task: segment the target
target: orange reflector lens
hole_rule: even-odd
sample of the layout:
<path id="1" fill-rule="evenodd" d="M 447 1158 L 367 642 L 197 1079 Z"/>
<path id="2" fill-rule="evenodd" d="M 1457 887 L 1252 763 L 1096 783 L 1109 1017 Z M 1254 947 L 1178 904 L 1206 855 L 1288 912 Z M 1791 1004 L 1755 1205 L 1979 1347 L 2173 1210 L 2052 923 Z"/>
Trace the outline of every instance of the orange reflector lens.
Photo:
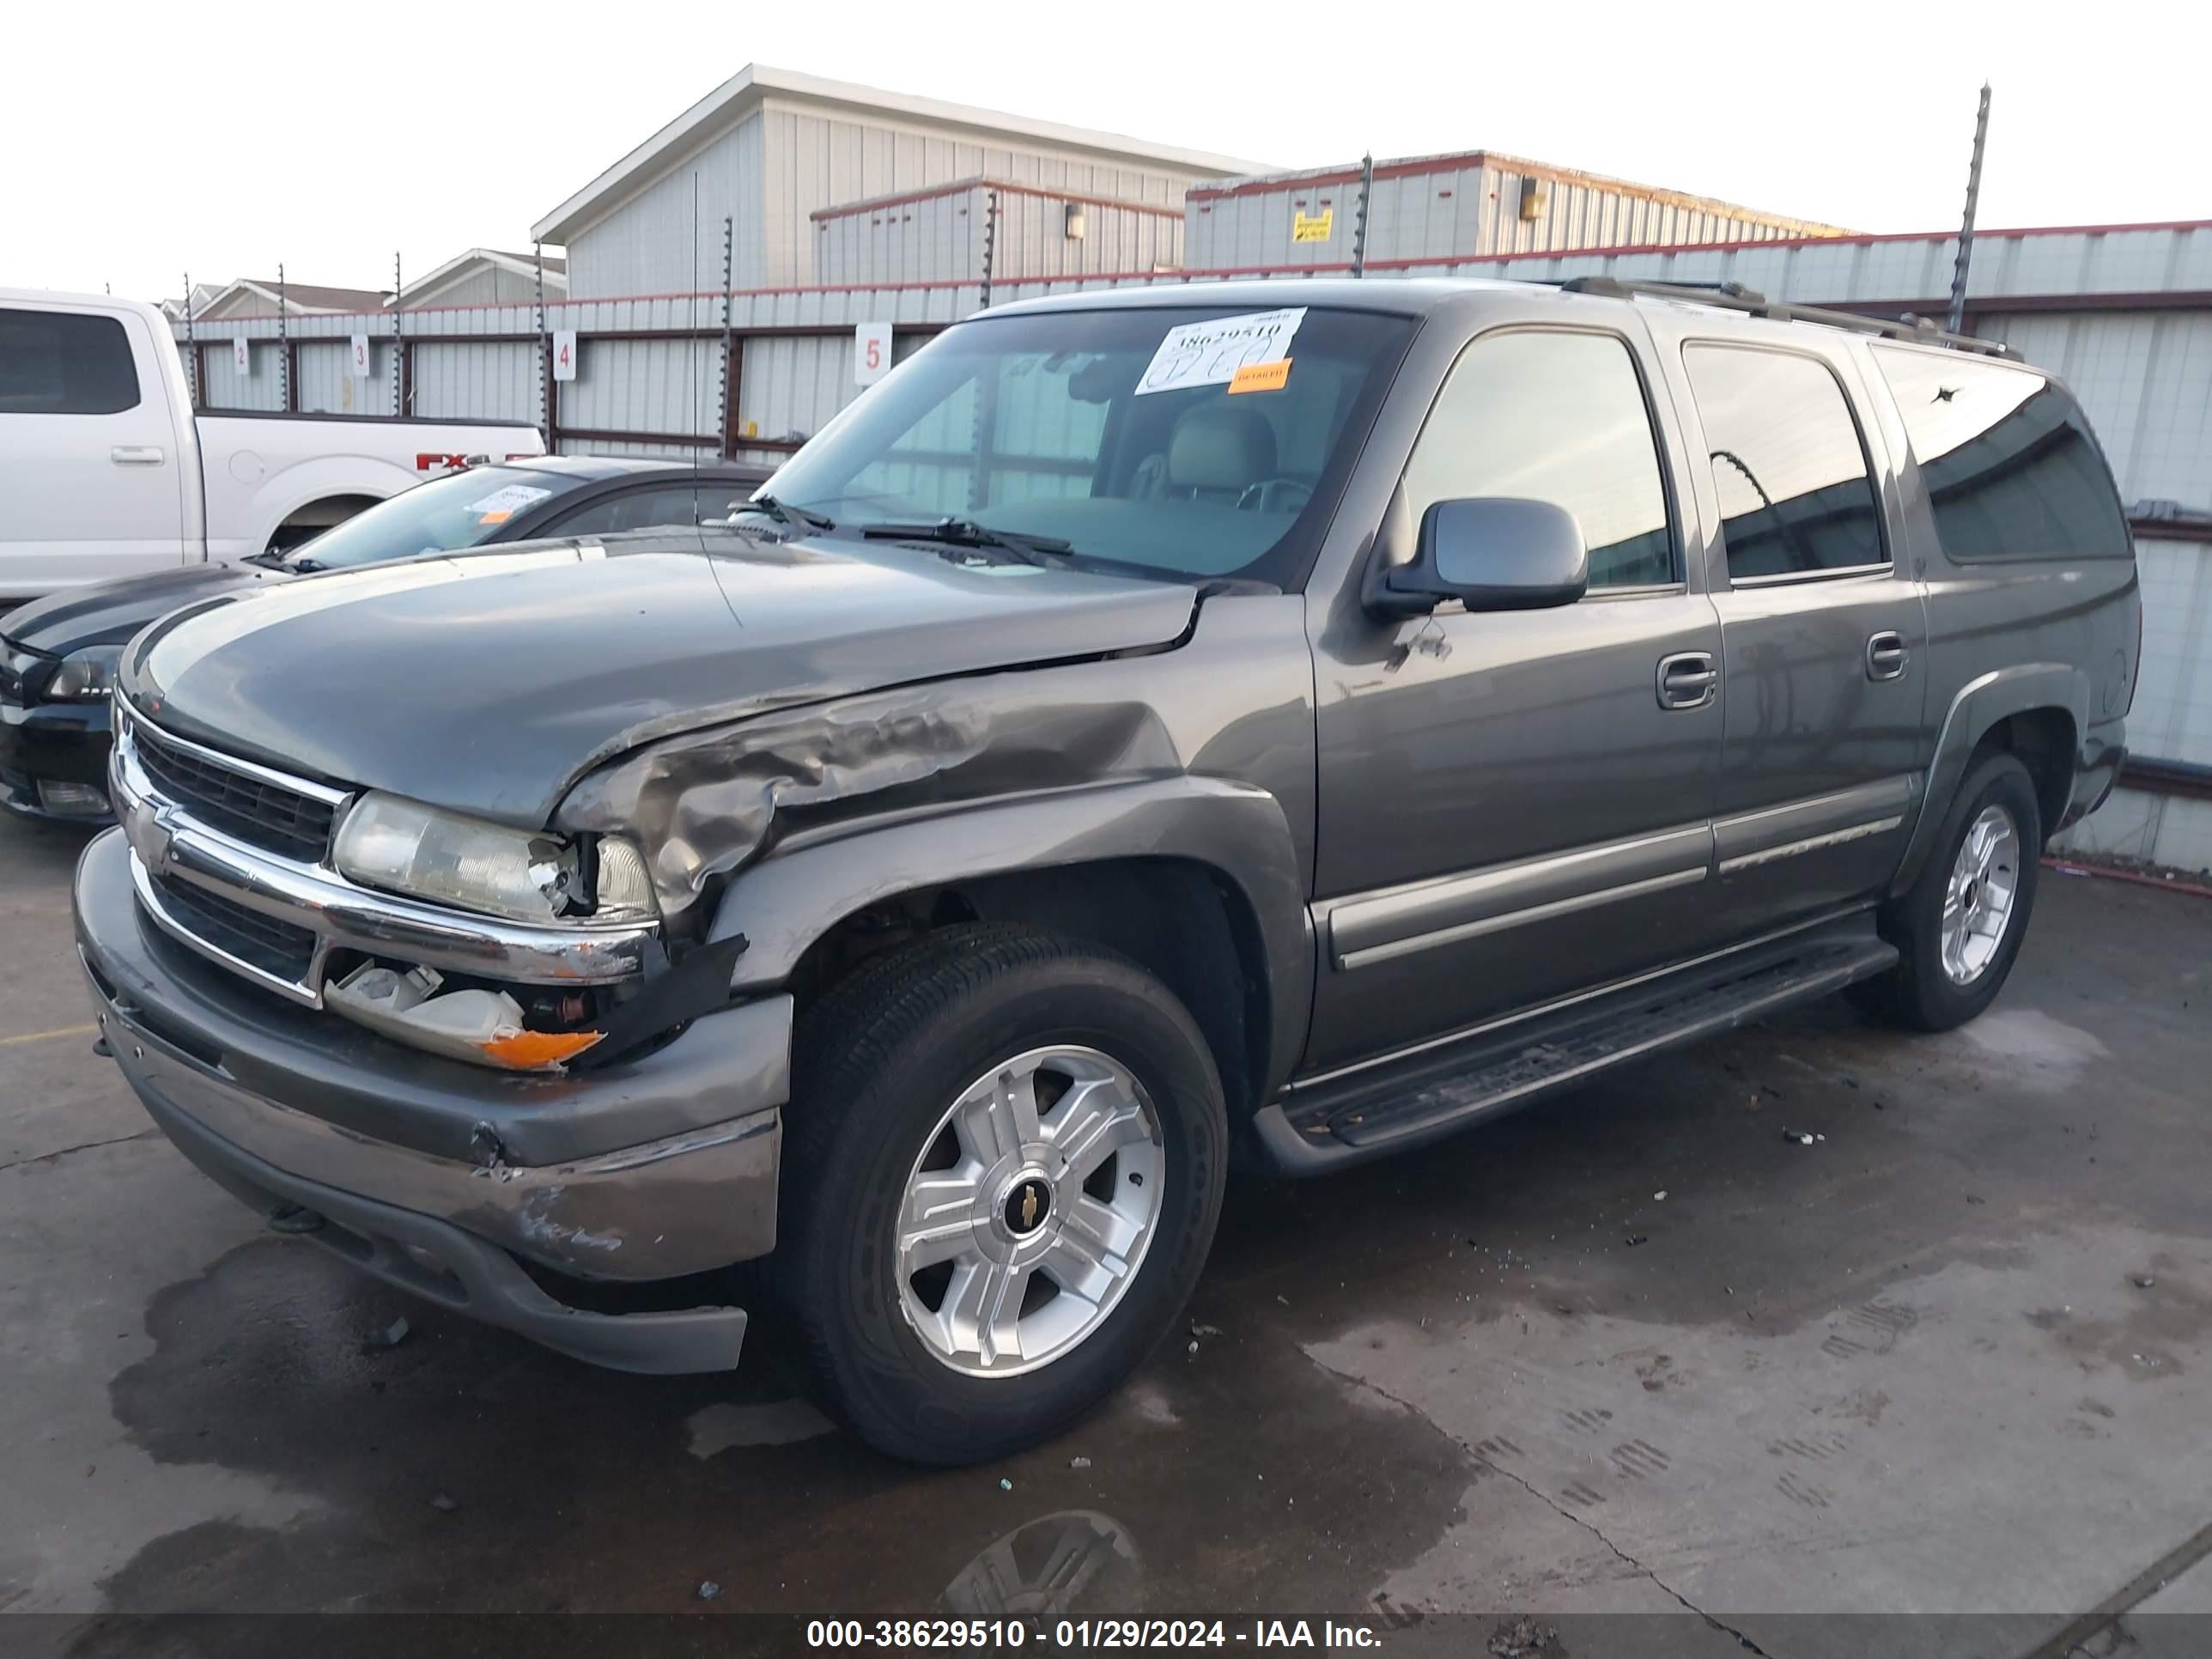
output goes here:
<path id="1" fill-rule="evenodd" d="M 600 1042 L 604 1032 L 544 1033 L 527 1030 L 490 1039 L 477 1046 L 493 1063 L 513 1069 L 543 1069 L 564 1062 Z"/>

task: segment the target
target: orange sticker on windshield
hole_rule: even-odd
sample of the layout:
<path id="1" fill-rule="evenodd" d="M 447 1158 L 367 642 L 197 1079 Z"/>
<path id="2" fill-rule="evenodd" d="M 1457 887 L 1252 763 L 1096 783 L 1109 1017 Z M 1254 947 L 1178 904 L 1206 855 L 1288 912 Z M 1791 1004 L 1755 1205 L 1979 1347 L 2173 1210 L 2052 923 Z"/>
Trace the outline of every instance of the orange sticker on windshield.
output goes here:
<path id="1" fill-rule="evenodd" d="M 495 525 L 506 522 L 512 515 L 512 509 L 496 509 L 483 514 L 479 520 L 479 525 Z"/>
<path id="2" fill-rule="evenodd" d="M 1237 370 L 1225 389 L 1230 395 L 1282 390 L 1285 386 L 1293 359 L 1285 358 L 1272 362 L 1247 365 Z"/>

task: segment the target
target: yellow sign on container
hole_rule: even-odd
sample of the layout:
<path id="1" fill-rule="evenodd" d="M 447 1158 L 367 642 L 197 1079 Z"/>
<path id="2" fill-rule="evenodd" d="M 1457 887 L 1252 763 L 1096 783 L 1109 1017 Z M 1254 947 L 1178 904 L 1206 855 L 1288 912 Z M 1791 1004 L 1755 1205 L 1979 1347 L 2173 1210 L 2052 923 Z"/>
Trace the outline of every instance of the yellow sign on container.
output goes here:
<path id="1" fill-rule="evenodd" d="M 1294 213 L 1292 240 L 1294 243 L 1325 242 L 1330 239 L 1333 224 L 1333 208 L 1324 208 L 1316 215 L 1310 216 L 1300 210 Z"/>

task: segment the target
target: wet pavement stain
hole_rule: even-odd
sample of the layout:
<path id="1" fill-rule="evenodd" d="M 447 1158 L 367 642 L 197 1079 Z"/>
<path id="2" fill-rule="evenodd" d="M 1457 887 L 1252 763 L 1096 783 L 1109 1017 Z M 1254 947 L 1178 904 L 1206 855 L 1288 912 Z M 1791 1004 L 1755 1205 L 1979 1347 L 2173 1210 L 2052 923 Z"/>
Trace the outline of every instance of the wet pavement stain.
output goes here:
<path id="1" fill-rule="evenodd" d="M 1478 1476 L 1467 1455 L 1417 1416 L 1376 1404 L 1265 1330 L 1207 1339 L 1196 1358 L 1177 1334 L 1121 1395 L 1063 1440 L 1005 1464 L 962 1472 L 918 1472 L 891 1464 L 814 1419 L 780 1373 L 773 1322 L 735 1376 L 668 1379 L 602 1373 L 381 1291 L 310 1247 L 271 1238 L 251 1243 L 156 1297 L 147 1318 L 155 1352 L 113 1380 L 112 1407 L 134 1441 L 157 1458 L 251 1470 L 320 1500 L 310 1516 L 279 1532 L 210 1522 L 151 1543 L 103 1585 L 112 1609 L 674 1611 L 690 1606 L 705 1580 L 730 1609 L 895 1613 L 1046 1600 L 1094 1614 L 1167 1607 L 1357 1608 L 1392 1567 L 1434 1546 Z M 412 1329 L 395 1348 L 362 1348 L 404 1304 Z"/>

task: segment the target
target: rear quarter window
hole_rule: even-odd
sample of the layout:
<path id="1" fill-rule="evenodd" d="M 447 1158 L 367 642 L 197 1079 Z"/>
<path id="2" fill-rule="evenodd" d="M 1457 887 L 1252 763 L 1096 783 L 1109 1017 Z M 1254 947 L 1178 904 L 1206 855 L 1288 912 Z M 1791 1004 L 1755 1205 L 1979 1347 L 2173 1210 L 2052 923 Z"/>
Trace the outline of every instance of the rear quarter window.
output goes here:
<path id="1" fill-rule="evenodd" d="M 0 413 L 82 415 L 115 414 L 136 407 L 141 399 L 129 338 L 121 320 L 112 317 L 18 309 L 0 309 Z"/>
<path id="2" fill-rule="evenodd" d="M 1960 562 L 2026 558 L 2128 557 L 2131 548 L 2120 501 L 2080 406 L 2062 386 L 2031 368 L 1979 361 L 1957 354 L 1877 345 L 1874 355 L 1897 404 L 1931 501 L 1936 533 L 1947 556 Z"/>

